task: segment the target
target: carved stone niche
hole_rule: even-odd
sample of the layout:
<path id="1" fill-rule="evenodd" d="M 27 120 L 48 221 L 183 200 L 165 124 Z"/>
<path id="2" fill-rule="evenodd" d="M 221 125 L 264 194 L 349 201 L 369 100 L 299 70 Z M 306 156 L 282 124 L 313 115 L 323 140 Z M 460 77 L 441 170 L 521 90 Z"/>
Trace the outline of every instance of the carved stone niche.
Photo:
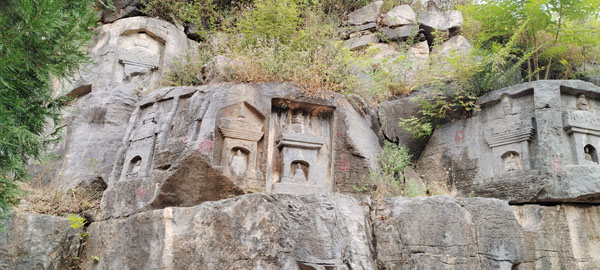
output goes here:
<path id="1" fill-rule="evenodd" d="M 535 131 L 533 125 L 533 121 L 525 122 L 521 119 L 513 107 L 512 100 L 508 95 L 503 95 L 499 105 L 503 113 L 503 118 L 499 121 L 491 122 L 487 129 L 493 131 L 485 135 L 485 140 L 491 149 L 493 167 L 493 175 L 498 175 L 518 171 L 532 169 L 529 148 L 529 143 L 532 139 Z"/>
<path id="2" fill-rule="evenodd" d="M 257 189 L 263 187 L 264 175 L 260 168 L 259 156 L 261 152 L 265 117 L 253 107 L 245 102 L 241 102 L 225 108 L 220 111 L 217 124 L 220 136 L 218 136 L 215 145 L 222 145 L 221 149 L 219 158 L 224 175 L 237 180 L 248 180 L 241 184 L 245 189 Z M 260 182 L 260 186 L 256 185 Z"/>
<path id="3" fill-rule="evenodd" d="M 333 116 L 334 108 L 325 106 L 274 99 L 270 125 L 268 159 L 268 191 L 279 193 L 288 193 L 301 194 L 330 192 L 333 183 L 332 170 L 332 146 Z"/>
<path id="4" fill-rule="evenodd" d="M 588 100 L 584 94 L 571 95 L 563 93 L 561 98 L 569 100 L 575 100 L 575 106 L 571 102 L 571 107 L 564 111 L 562 115 L 563 126 L 571 141 L 570 143 L 573 155 L 573 160 L 576 165 L 596 165 L 598 162 L 596 151 L 596 146 L 600 145 L 600 119 L 593 108 L 593 100 Z"/>
<path id="5" fill-rule="evenodd" d="M 152 167 L 155 146 L 157 138 L 157 131 L 159 115 L 157 112 L 158 103 L 155 103 L 151 106 L 142 107 L 140 111 L 140 120 L 138 126 L 134 127 L 129 139 L 128 147 L 125 153 L 124 162 L 119 179 L 123 180 L 128 178 L 141 177 L 146 177 Z"/>
<path id="6" fill-rule="evenodd" d="M 131 30 L 123 33 L 119 39 L 118 52 L 118 69 L 122 71 L 117 74 L 121 79 L 120 81 L 127 81 L 135 76 L 148 74 L 158 69 L 161 65 L 164 49 L 165 41 L 150 33 L 144 30 Z"/>

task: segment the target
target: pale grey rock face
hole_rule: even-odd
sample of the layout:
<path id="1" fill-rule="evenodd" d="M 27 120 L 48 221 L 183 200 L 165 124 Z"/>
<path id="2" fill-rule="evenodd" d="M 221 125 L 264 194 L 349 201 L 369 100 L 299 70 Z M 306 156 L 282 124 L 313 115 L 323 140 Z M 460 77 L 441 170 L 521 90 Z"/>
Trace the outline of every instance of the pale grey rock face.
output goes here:
<path id="1" fill-rule="evenodd" d="M 385 34 L 387 38 L 388 38 L 393 41 L 403 40 L 401 41 L 403 41 L 415 36 L 418 32 L 418 26 L 415 24 L 409 24 L 411 25 L 406 25 L 393 28 L 389 27 L 382 27 L 381 32 Z"/>
<path id="2" fill-rule="evenodd" d="M 347 47 L 351 50 L 357 50 L 366 47 L 371 44 L 374 44 L 379 42 L 379 38 L 375 34 L 371 33 L 366 33 L 356 37 L 352 37 L 349 39 L 343 42 L 343 46 Z"/>
<path id="3" fill-rule="evenodd" d="M 209 202 L 190 208 L 169 208 L 141 213 L 125 218 L 92 223 L 88 230 L 90 236 L 84 252 L 82 269 L 293 269 L 375 269 L 372 251 L 369 215 L 369 208 L 364 202 L 346 195 L 316 195 L 304 196 L 265 194 L 252 194 L 215 202 Z M 91 254 L 100 258 L 97 264 L 90 259 Z"/>
<path id="4" fill-rule="evenodd" d="M 444 182 L 453 186 L 465 196 L 474 191 L 477 196 L 494 197 L 516 202 L 598 202 L 600 187 L 600 166 L 598 162 L 596 150 L 600 141 L 598 129 L 598 121 L 600 88 L 592 84 L 580 81 L 539 81 L 514 86 L 494 91 L 483 96 L 478 100 L 482 110 L 469 119 L 456 121 L 442 126 L 434 132 L 417 165 L 427 181 Z"/>
<path id="5" fill-rule="evenodd" d="M 372 212 L 373 218 L 374 237 L 377 243 L 377 257 L 379 264 L 384 269 L 497 269 L 510 270 L 523 261 L 524 243 L 521 227 L 515 218 L 511 208 L 504 202 L 499 200 L 475 198 L 471 199 L 455 199 L 443 196 L 438 197 L 409 199 L 402 197 L 391 198 L 376 206 L 376 210 Z"/>
<path id="6" fill-rule="evenodd" d="M 80 243 L 78 234 L 81 233 L 81 229 L 72 229 L 69 224 L 67 218 L 38 214 L 20 213 L 16 213 L 5 222 L 4 232 L 0 232 L 0 269 L 6 269 L 27 270 L 31 269 L 50 270 L 66 269 L 72 265 L 73 258 L 77 256 Z"/>
<path id="7" fill-rule="evenodd" d="M 391 27 L 412 24 L 416 24 L 417 22 L 416 18 L 416 14 L 409 5 L 401 5 L 395 7 L 385 14 L 384 13 L 381 24 Z"/>
<path id="8" fill-rule="evenodd" d="M 438 46 L 433 46 L 432 54 L 439 55 L 446 57 L 459 56 L 465 56 L 469 55 L 472 50 L 473 46 L 463 35 L 457 35 L 452 37 Z"/>
<path id="9" fill-rule="evenodd" d="M 397 99 L 383 102 L 379 105 L 378 113 L 384 136 L 389 140 L 399 145 L 403 145 L 409 148 L 413 158 L 417 159 L 427 144 L 427 140 L 414 139 L 411 133 L 398 125 L 403 119 L 407 119 L 413 116 L 418 116 L 418 113 L 421 108 L 420 102 L 418 101 L 419 97 L 424 97 L 424 93 L 419 91 L 413 91 L 407 96 L 403 96 Z"/>
<path id="10" fill-rule="evenodd" d="M 419 12 L 417 19 L 419 25 L 427 39 L 430 45 L 433 44 L 436 38 L 440 38 L 440 33 L 442 34 L 441 38 L 445 40 L 460 33 L 463 23 L 462 13 L 459 11 L 449 11 L 443 12 L 435 7 L 432 9 Z M 438 34 L 433 33 L 438 31 Z"/>
<path id="11" fill-rule="evenodd" d="M 371 130 L 370 122 L 357 112 L 343 96 L 335 95 L 329 100 L 305 97 L 300 89 L 289 84 L 214 84 L 209 86 L 168 88 L 156 91 L 141 101 L 132 115 L 108 183 L 102 202 L 103 218 L 124 216 L 139 212 L 171 206 L 193 206 L 205 201 L 217 200 L 244 193 L 260 191 L 300 194 L 327 193 L 334 191 L 349 192 L 371 170 L 378 169 L 377 156 L 381 150 L 377 137 Z"/>
<path id="12" fill-rule="evenodd" d="M 430 28 L 434 30 L 445 31 L 453 29 L 459 29 L 463 26 L 463 21 L 462 12 L 458 11 L 450 11 L 444 12 L 437 10 L 431 11 L 423 11 L 419 13 L 417 19 L 418 23 L 424 27 Z"/>
<path id="13" fill-rule="evenodd" d="M 381 13 L 381 9 L 383 5 L 383 1 L 375 1 L 359 9 L 352 12 L 348 15 L 348 24 L 353 25 L 361 25 L 376 22 Z"/>
<path id="14" fill-rule="evenodd" d="M 596 269 L 600 263 L 600 208 L 596 206 L 574 205 L 562 204 L 564 205 L 549 206 L 531 205 L 513 206 L 516 217 L 523 229 L 525 255 L 524 261 L 515 269 Z"/>
<path id="15" fill-rule="evenodd" d="M 177 59 L 185 54 L 187 50 L 193 48 L 195 43 L 187 39 L 182 29 L 171 24 L 157 19 L 144 17 L 133 17 L 119 20 L 111 24 L 106 24 L 96 29 L 97 33 L 89 50 L 93 63 L 84 67 L 70 79 L 57 83 L 55 88 L 57 92 L 66 92 L 75 99 L 70 107 L 64 111 L 65 124 L 63 140 L 49 151 L 60 158 L 42 166 L 34 166 L 42 183 L 50 182 L 67 189 L 97 181 L 107 182 L 131 114 L 142 92 L 158 87 L 160 78 Z"/>

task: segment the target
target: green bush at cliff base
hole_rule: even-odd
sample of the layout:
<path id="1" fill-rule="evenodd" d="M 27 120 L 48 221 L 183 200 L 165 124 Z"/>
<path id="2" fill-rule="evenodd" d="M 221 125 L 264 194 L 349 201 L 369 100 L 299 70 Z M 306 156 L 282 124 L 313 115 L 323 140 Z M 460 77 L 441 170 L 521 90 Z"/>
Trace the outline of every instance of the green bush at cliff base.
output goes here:
<path id="1" fill-rule="evenodd" d="M 65 77 L 74 73 L 87 58 L 86 52 L 82 49 L 92 35 L 92 28 L 97 20 L 94 11 L 95 1 L 71 0 L 9 0 L 0 2 L 0 215 L 5 215 L 18 201 L 20 190 L 16 182 L 27 180 L 28 175 L 25 165 L 30 158 L 36 159 L 41 156 L 46 146 L 57 139 L 56 132 L 60 122 L 60 112 L 66 100 L 52 92 L 51 77 Z"/>

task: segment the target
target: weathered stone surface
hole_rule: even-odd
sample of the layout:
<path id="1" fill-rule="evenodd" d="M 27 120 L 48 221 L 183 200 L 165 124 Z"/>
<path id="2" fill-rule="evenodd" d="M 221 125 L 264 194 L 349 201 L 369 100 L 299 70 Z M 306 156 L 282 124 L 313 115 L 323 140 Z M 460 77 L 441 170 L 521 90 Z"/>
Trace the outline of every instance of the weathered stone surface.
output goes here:
<path id="1" fill-rule="evenodd" d="M 434 54 L 443 56 L 448 57 L 457 56 L 467 56 L 471 51 L 473 47 L 471 43 L 462 35 L 457 35 L 444 42 L 438 46 L 434 46 L 432 52 Z"/>
<path id="2" fill-rule="evenodd" d="M 114 9 L 105 8 L 102 12 L 102 16 L 101 21 L 104 23 L 111 23 L 119 19 L 136 16 L 143 15 L 141 10 L 142 6 L 140 0 L 111 0 L 114 6 Z M 108 1 L 102 1 L 103 3 Z"/>
<path id="3" fill-rule="evenodd" d="M 437 10 L 432 11 L 423 11 L 418 14 L 417 21 L 422 27 L 426 27 L 432 30 L 446 31 L 454 29 L 460 29 L 463 24 L 462 12 L 458 11 L 450 11 L 444 12 Z"/>
<path id="4" fill-rule="evenodd" d="M 104 218 L 124 216 L 139 212 L 171 206 L 193 206 L 205 201 L 217 200 L 244 193 L 260 191 L 301 194 L 326 193 L 333 191 L 349 192 L 370 170 L 377 169 L 377 156 L 380 150 L 377 137 L 371 130 L 370 122 L 357 112 L 343 96 L 335 95 L 329 100 L 305 97 L 300 89 L 289 84 L 215 84 L 210 86 L 169 88 L 156 91 L 141 101 L 132 115 L 102 200 L 102 214 Z"/>
<path id="5" fill-rule="evenodd" d="M 409 5 L 401 5 L 395 7 L 388 12 L 384 15 L 381 22 L 383 25 L 391 27 L 412 24 L 416 24 L 417 22 L 416 18 L 416 14 Z"/>
<path id="6" fill-rule="evenodd" d="M 436 8 L 422 11 L 417 15 L 417 20 L 430 45 L 433 44 L 436 38 L 440 38 L 440 32 L 442 33 L 441 38 L 446 39 L 454 36 L 460 33 L 463 23 L 462 13 L 459 11 L 449 11 L 443 12 Z M 434 35 L 434 31 L 439 33 Z"/>
<path id="7" fill-rule="evenodd" d="M 597 157 L 596 147 L 600 147 L 600 134 L 598 130 L 598 115 L 600 88 L 592 84 L 580 81 L 539 81 L 514 86 L 494 91 L 483 96 L 478 101 L 482 110 L 469 119 L 456 121 L 442 126 L 435 131 L 419 160 L 417 166 L 428 182 L 446 183 L 455 187 L 464 195 L 474 192 L 479 196 L 500 198 L 515 202 L 545 202 L 549 201 L 568 202 L 600 202 L 600 168 Z"/>
<path id="8" fill-rule="evenodd" d="M 71 229 L 67 219 L 59 217 L 39 214 L 19 213 L 14 213 L 12 217 L 9 217 L 5 223 L 4 232 L 0 232 L 0 269 L 31 270 L 29 269 L 52 270 L 66 269 L 72 265 L 73 258 L 77 256 L 80 244 L 78 234 L 81 233 L 81 229 Z"/>
<path id="9" fill-rule="evenodd" d="M 83 68 L 68 81 L 56 82 L 56 92 L 66 92 L 76 99 L 72 101 L 72 107 L 67 109 L 64 113 L 66 127 L 63 141 L 51 148 L 51 153 L 61 157 L 49 163 L 36 166 L 37 175 L 43 183 L 52 182 L 67 189 L 98 180 L 107 181 L 131 114 L 142 92 L 153 89 L 159 85 L 160 76 L 166 73 L 168 68 L 189 49 L 193 48 L 195 43 L 187 39 L 182 29 L 158 19 L 143 17 L 133 17 L 119 20 L 111 24 L 106 24 L 96 29 L 97 34 L 89 52 L 94 63 Z"/>
<path id="10" fill-rule="evenodd" d="M 83 255 L 83 269 L 338 269 L 375 269 L 372 251 L 368 206 L 355 198 L 345 195 L 312 195 L 308 196 L 252 194 L 221 201 L 204 203 L 198 206 L 186 208 L 168 208 L 143 213 L 124 218 L 92 223 L 89 228 L 89 240 Z M 96 264 L 90 259 L 91 254 L 101 259 Z"/>
<path id="11" fill-rule="evenodd" d="M 549 206 L 531 205 L 513 206 L 516 217 L 523 229 L 524 244 L 523 248 L 526 252 L 522 263 L 514 269 L 596 269 L 600 264 L 600 207 L 594 206 L 564 204 L 564 205 Z"/>
<path id="12" fill-rule="evenodd" d="M 353 25 L 361 25 L 376 22 L 381 13 L 381 9 L 383 5 L 383 1 L 376 1 L 369 4 L 359 9 L 352 12 L 348 15 L 348 24 Z"/>
<path id="13" fill-rule="evenodd" d="M 510 269 L 523 261 L 524 243 L 520 225 L 515 218 L 511 208 L 504 201 L 478 198 L 468 199 L 455 199 L 443 196 L 438 197 L 409 199 L 402 197 L 392 198 L 379 205 L 373 215 L 374 236 L 377 243 L 377 258 L 381 266 L 386 269 Z"/>
<path id="14" fill-rule="evenodd" d="M 414 91 L 409 94 L 411 95 L 399 97 L 398 99 L 382 102 L 379 106 L 378 114 L 384 136 L 389 140 L 400 145 L 407 146 L 415 159 L 417 159 L 427 144 L 427 140 L 417 139 L 413 138 L 411 133 L 398 125 L 403 119 L 407 119 L 417 115 L 421 107 L 418 101 L 419 97 L 423 97 L 424 93 L 420 91 Z"/>
<path id="15" fill-rule="evenodd" d="M 379 42 L 379 38 L 374 34 L 370 33 L 366 33 L 356 37 L 353 37 L 343 42 L 343 46 L 347 47 L 351 50 L 355 50 L 363 48 L 371 44 L 374 44 Z"/>
<path id="16" fill-rule="evenodd" d="M 382 27 L 381 32 L 385 34 L 387 38 L 388 38 L 393 41 L 401 40 L 405 40 L 416 35 L 418 32 L 418 26 L 415 24 L 409 24 L 411 25 L 406 25 L 393 28 L 387 27 Z"/>

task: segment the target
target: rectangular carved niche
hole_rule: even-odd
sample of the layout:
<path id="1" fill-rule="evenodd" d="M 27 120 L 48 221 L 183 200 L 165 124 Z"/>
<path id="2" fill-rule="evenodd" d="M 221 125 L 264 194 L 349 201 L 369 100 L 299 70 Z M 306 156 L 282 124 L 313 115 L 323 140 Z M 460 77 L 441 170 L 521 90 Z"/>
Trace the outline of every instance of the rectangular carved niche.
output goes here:
<path id="1" fill-rule="evenodd" d="M 532 104 L 532 95 L 517 97 L 512 97 L 506 94 L 501 96 L 500 102 L 491 108 L 491 114 L 485 124 L 486 133 L 484 138 L 491 149 L 491 158 L 492 168 L 493 176 L 497 176 L 505 173 L 532 170 L 531 162 L 530 143 L 535 133 L 533 121 L 533 109 L 530 104 Z"/>
<path id="2" fill-rule="evenodd" d="M 247 191 L 264 189 L 264 173 L 261 169 L 261 162 L 264 151 L 264 130 L 266 117 L 251 105 L 245 102 L 241 102 L 221 109 L 218 114 L 217 121 L 217 130 L 215 138 L 215 160 L 220 161 L 221 166 L 224 175 L 232 179 L 237 186 Z"/>
<path id="3" fill-rule="evenodd" d="M 125 153 L 122 169 L 120 176 L 121 180 L 129 178 L 145 177 L 151 169 L 154 152 L 154 148 L 157 140 L 157 132 L 160 116 L 157 103 L 140 108 L 138 121 L 136 123 L 128 140 L 128 146 Z"/>
<path id="4" fill-rule="evenodd" d="M 267 190 L 272 192 L 283 193 L 301 194 L 330 192 L 333 184 L 333 175 L 331 171 L 333 156 L 332 140 L 334 108 L 327 106 L 297 102 L 281 99 L 273 99 L 271 116 L 269 124 L 269 129 L 267 167 Z"/>
<path id="5" fill-rule="evenodd" d="M 562 92 L 561 95 L 563 109 L 562 116 L 563 127 L 569 139 L 571 148 L 572 158 L 574 165 L 598 165 L 598 160 L 597 147 L 600 147 L 600 118 L 597 114 L 596 105 L 597 100 L 587 97 L 582 93 L 568 93 Z"/>

